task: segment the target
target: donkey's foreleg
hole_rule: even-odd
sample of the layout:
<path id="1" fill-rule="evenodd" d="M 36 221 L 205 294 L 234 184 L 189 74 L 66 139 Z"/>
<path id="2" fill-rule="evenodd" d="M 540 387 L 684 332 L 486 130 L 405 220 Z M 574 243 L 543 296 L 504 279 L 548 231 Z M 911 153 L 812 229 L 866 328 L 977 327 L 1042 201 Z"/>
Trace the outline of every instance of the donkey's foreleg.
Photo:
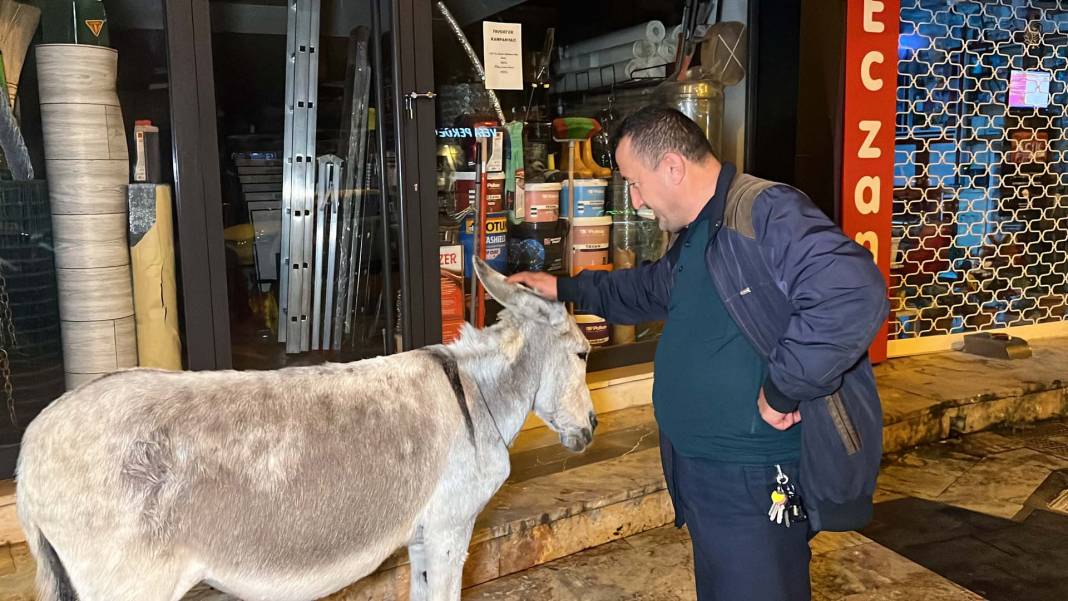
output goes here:
<path id="1" fill-rule="evenodd" d="M 410 571 L 410 601 L 429 601 L 426 547 L 424 537 L 424 527 L 421 525 L 416 527 L 414 536 L 408 546 L 408 552 Z"/>
<path id="2" fill-rule="evenodd" d="M 428 529 L 425 539 L 426 583 L 429 589 L 428 601 L 459 601 L 461 597 L 462 575 L 474 524 L 474 517 L 465 523 L 441 525 L 437 528 Z"/>

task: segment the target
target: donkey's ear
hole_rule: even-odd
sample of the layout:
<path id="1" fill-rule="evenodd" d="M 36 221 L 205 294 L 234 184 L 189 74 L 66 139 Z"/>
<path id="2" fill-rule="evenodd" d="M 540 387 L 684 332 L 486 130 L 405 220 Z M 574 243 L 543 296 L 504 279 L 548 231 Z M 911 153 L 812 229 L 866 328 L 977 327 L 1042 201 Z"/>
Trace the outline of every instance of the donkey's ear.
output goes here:
<path id="1" fill-rule="evenodd" d="M 474 257 L 473 261 L 475 273 L 490 296 L 517 315 L 556 326 L 567 325 L 567 312 L 562 303 L 548 300 L 540 296 L 531 290 L 518 284 L 507 283 L 506 277 L 490 267 L 479 257 Z"/>
<path id="2" fill-rule="evenodd" d="M 481 258 L 476 256 L 473 260 L 474 269 L 478 279 L 491 297 L 506 307 L 511 307 L 515 301 L 515 296 L 519 291 L 519 286 L 515 284 L 511 284 L 506 281 L 506 277 L 487 265 Z"/>

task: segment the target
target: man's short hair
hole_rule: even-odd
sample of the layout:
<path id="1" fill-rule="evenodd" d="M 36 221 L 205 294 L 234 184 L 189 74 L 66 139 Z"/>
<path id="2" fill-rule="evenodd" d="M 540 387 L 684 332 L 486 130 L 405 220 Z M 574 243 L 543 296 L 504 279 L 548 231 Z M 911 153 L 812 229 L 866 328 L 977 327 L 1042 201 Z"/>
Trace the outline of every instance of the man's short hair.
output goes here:
<path id="1" fill-rule="evenodd" d="M 655 168 L 666 153 L 675 152 L 694 162 L 701 162 L 714 155 L 712 147 L 700 126 L 678 110 L 667 106 L 652 105 L 644 107 L 626 118 L 615 133 L 612 143 L 614 152 L 623 139 L 629 139 L 631 151 L 650 168 Z"/>

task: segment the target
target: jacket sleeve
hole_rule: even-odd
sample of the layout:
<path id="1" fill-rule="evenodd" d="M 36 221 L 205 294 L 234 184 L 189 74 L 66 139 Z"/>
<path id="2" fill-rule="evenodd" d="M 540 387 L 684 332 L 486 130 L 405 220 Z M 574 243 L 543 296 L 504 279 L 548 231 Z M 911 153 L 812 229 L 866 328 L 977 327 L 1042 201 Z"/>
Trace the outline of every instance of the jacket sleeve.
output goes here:
<path id="1" fill-rule="evenodd" d="M 843 374 L 862 358 L 888 315 L 889 307 L 884 280 L 869 251 L 848 238 L 802 193 L 788 186 L 768 188 L 753 205 L 754 232 L 768 266 L 794 308 L 786 330 L 771 352 L 764 392 L 769 405 L 783 413 L 794 411 L 801 401 L 821 398 L 836 391 L 841 385 Z"/>
<path id="2" fill-rule="evenodd" d="M 647 321 L 663 320 L 667 317 L 672 281 L 670 252 L 662 259 L 633 268 L 609 272 L 601 271 L 584 271 L 574 278 L 559 278 L 558 283 L 558 297 L 561 301 L 575 303 L 577 310 L 597 315 L 614 324 L 636 324 Z"/>

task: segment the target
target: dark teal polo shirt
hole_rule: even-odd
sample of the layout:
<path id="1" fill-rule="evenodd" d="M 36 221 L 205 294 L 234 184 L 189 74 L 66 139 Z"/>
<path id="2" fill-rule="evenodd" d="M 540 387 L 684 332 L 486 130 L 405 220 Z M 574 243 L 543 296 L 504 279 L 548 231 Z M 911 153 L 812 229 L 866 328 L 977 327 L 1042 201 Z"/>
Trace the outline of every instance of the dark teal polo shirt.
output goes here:
<path id="1" fill-rule="evenodd" d="M 680 234 L 677 244 L 683 245 L 676 265 L 668 315 L 656 352 L 653 397 L 655 413 L 659 426 L 679 454 L 724 462 L 763 465 L 797 462 L 800 452 L 800 424 L 784 432 L 774 429 L 761 418 L 757 409 L 757 398 L 767 372 L 766 363 L 728 313 L 712 281 L 707 262 L 707 248 L 722 224 L 717 219 L 716 203 L 723 203 L 734 175 L 734 167 L 724 164 L 717 185 L 717 190 L 695 221 Z"/>

